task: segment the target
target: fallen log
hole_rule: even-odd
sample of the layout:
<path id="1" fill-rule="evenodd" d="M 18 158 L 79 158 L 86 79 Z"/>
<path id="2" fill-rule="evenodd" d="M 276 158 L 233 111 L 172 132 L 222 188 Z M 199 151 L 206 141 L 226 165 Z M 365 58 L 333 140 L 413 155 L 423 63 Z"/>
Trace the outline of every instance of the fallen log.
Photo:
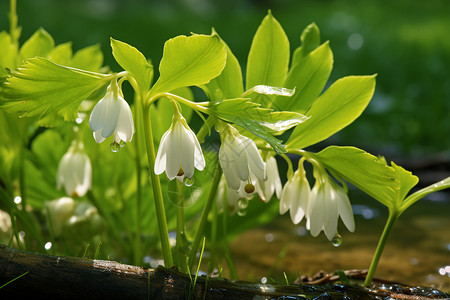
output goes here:
<path id="1" fill-rule="evenodd" d="M 0 286 L 10 283 L 0 289 L 0 299 L 12 299 L 28 297 L 50 297 L 50 299 L 81 299 L 85 300 L 92 299 L 217 299 L 346 299 L 383 299 L 390 296 L 394 298 L 399 295 L 404 299 L 436 299 L 448 299 L 449 295 L 437 290 L 429 289 L 423 290 L 427 295 L 413 296 L 408 296 L 405 288 L 388 289 L 384 283 L 384 289 L 371 289 L 362 287 L 358 285 L 347 285 L 332 283 L 317 285 L 308 284 L 290 285 L 285 286 L 253 283 L 200 276 L 194 288 L 190 277 L 174 268 L 165 268 L 161 266 L 155 269 L 149 269 L 127 265 L 112 261 L 86 259 L 67 257 L 60 257 L 24 251 L 10 248 L 0 245 Z"/>

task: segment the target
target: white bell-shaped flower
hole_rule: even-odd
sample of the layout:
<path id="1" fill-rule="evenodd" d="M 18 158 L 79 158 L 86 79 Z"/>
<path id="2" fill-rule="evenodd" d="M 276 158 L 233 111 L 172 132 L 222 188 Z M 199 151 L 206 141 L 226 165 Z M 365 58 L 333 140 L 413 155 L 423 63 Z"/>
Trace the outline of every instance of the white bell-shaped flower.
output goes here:
<path id="1" fill-rule="evenodd" d="M 95 106 L 90 116 L 89 123 L 90 127 L 93 132 L 94 137 L 97 143 L 101 143 L 108 137 L 113 134 L 113 144 L 118 145 L 122 142 L 131 142 L 134 132 L 134 124 L 131 110 L 128 104 L 124 99 L 115 80 L 114 79 L 108 87 L 105 95 Z"/>
<path id="2" fill-rule="evenodd" d="M 188 178 L 192 178 L 195 168 L 201 171 L 205 169 L 205 160 L 198 140 L 194 132 L 190 129 L 182 115 L 175 109 L 171 127 L 162 136 L 155 161 L 154 172 L 158 175 L 165 171 L 168 178 L 171 180 L 178 176 L 184 176 Z"/>
<path id="3" fill-rule="evenodd" d="M 320 177 L 316 177 L 316 182 L 311 193 L 311 201 L 308 214 L 309 222 L 308 226 L 312 236 L 318 236 L 322 229 L 330 242 L 337 232 L 338 218 L 340 217 L 347 228 L 351 232 L 355 231 L 355 226 L 352 209 L 348 196 L 342 187 L 337 185 L 328 175 L 324 174 Z"/>
<path id="4" fill-rule="evenodd" d="M 59 163 L 57 174 L 57 188 L 59 189 L 64 186 L 67 195 L 73 197 L 83 197 L 91 187 L 92 175 L 92 167 L 88 156 L 83 151 L 83 146 L 80 142 L 74 141 L 68 151 L 62 158 Z"/>
<path id="5" fill-rule="evenodd" d="M 266 180 L 257 180 L 255 187 L 257 192 L 259 196 L 262 201 L 267 202 L 270 200 L 274 193 L 279 200 L 282 192 L 282 185 L 281 180 L 279 174 L 277 162 L 275 158 L 272 156 L 266 160 L 267 178 Z"/>
<path id="6" fill-rule="evenodd" d="M 75 207 L 75 202 L 72 198 L 66 197 L 62 197 L 62 198 L 46 202 L 45 206 L 48 210 L 51 219 L 51 223 L 53 227 L 53 232 L 56 237 L 62 234 L 63 228 L 65 224 L 73 214 Z"/>
<path id="7" fill-rule="evenodd" d="M 311 189 L 308 181 L 306 177 L 304 168 L 303 167 L 303 161 L 299 162 L 298 169 L 294 173 L 293 177 L 286 183 L 283 189 L 280 200 L 280 214 L 285 214 L 289 209 L 291 219 L 294 224 L 300 223 L 303 218 L 308 216 L 307 214 L 308 212 L 311 194 Z"/>
<path id="8" fill-rule="evenodd" d="M 250 181 L 250 174 L 254 174 L 257 180 L 263 181 L 267 179 L 266 172 L 266 165 L 262 159 L 257 147 L 254 141 L 240 134 L 235 128 L 228 124 L 224 124 L 220 127 L 219 131 L 221 139 L 221 146 L 219 150 L 219 161 L 225 177 L 228 186 L 236 191 L 240 188 L 242 181 Z"/>

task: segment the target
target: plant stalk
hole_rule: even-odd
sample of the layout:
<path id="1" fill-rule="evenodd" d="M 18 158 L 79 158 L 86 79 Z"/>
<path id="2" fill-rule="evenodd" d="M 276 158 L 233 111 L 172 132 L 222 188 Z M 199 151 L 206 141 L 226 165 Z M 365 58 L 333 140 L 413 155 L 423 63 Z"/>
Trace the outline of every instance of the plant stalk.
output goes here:
<path id="1" fill-rule="evenodd" d="M 149 173 L 151 180 L 156 210 L 161 243 L 165 266 L 169 268 L 173 266 L 173 259 L 169 240 L 168 229 L 164 205 L 161 184 L 158 176 L 154 173 L 155 157 L 156 157 L 151 124 L 150 115 L 150 105 L 145 105 L 143 117 L 144 121 L 144 130 L 146 142 L 148 159 L 149 169 Z"/>
<path id="2" fill-rule="evenodd" d="M 195 236 L 193 244 L 191 250 L 189 254 L 189 269 L 193 268 L 195 258 L 201 241 L 204 235 L 204 231 L 208 215 L 211 209 L 213 202 L 215 198 L 218 186 L 222 174 L 222 170 L 219 166 L 217 161 L 215 167 L 213 181 L 209 195 L 206 203 L 202 212 L 198 229 Z"/>
<path id="3" fill-rule="evenodd" d="M 177 207 L 177 226 L 176 245 L 178 257 L 178 266 L 182 272 L 187 273 L 188 269 L 187 268 L 187 252 L 188 254 L 187 245 L 187 241 L 185 233 L 185 228 L 184 205 L 184 201 L 182 192 L 183 188 L 179 182 L 176 182 L 177 186 L 178 193 L 177 198 L 178 196 Z"/>
<path id="4" fill-rule="evenodd" d="M 381 256 L 393 226 L 395 222 L 398 218 L 400 215 L 397 211 L 393 213 L 390 209 L 389 214 L 389 216 L 378 244 L 370 266 L 364 284 L 365 286 L 369 286 L 371 283 L 375 272 L 379 262 Z"/>
<path id="5" fill-rule="evenodd" d="M 135 149 L 136 153 L 135 155 L 136 175 L 136 179 L 137 183 L 136 188 L 136 225 L 134 259 L 135 265 L 139 265 L 142 263 L 141 240 L 141 204 L 142 200 L 141 175 L 141 159 L 140 155 L 141 143 L 140 139 L 141 137 L 140 130 L 137 130 L 135 134 Z M 142 121 L 141 99 L 139 95 L 135 93 L 135 123 L 139 127 Z"/>

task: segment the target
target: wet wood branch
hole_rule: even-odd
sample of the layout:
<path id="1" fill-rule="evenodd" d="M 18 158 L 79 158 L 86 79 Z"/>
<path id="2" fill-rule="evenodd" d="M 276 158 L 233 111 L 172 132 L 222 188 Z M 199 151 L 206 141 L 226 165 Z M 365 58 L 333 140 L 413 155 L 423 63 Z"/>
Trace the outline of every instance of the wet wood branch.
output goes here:
<path id="1" fill-rule="evenodd" d="M 353 285 L 329 284 L 316 286 L 308 284 L 281 286 L 231 281 L 225 279 L 213 278 L 203 276 L 198 278 L 197 283 L 193 289 L 189 276 L 180 272 L 175 268 L 169 269 L 161 267 L 154 269 L 149 269 L 117 263 L 113 261 L 93 260 L 65 257 L 59 257 L 23 251 L 0 245 L 0 286 L 24 274 L 26 274 L 0 289 L 0 299 L 13 299 L 29 297 L 47 297 L 51 299 L 84 299 L 173 299 L 210 299 L 306 299 L 323 295 L 327 299 L 343 299 L 344 294 L 350 299 L 376 299 L 376 296 L 388 296 L 389 291 L 376 291 Z M 401 298 L 405 299 L 422 299 L 420 298 Z"/>

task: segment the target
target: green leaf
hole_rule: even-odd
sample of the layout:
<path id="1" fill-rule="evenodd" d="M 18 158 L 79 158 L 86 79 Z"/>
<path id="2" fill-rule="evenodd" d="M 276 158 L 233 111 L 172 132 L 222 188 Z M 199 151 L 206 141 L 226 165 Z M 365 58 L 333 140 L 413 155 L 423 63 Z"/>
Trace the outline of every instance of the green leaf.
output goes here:
<path id="1" fill-rule="evenodd" d="M 11 69 L 15 69 L 16 64 L 17 48 L 12 42 L 10 36 L 7 32 L 3 31 L 0 34 L 0 49 L 1 53 L 0 58 L 0 68 L 2 67 Z M 0 74 L 0 77 L 4 76 Z"/>
<path id="2" fill-rule="evenodd" d="M 396 180 L 397 178 L 399 183 L 399 187 L 396 193 L 392 195 L 391 199 L 394 204 L 396 208 L 399 208 L 409 192 L 419 181 L 418 177 L 412 174 L 412 172 L 408 171 L 392 162 L 391 165 L 395 172 Z"/>
<path id="3" fill-rule="evenodd" d="M 71 63 L 68 65 L 71 67 L 94 72 L 98 72 L 103 64 L 103 54 L 100 45 L 93 45 L 81 49 L 76 52 L 73 56 Z"/>
<path id="4" fill-rule="evenodd" d="M 290 89 L 278 87 L 274 87 L 263 85 L 258 85 L 251 88 L 245 92 L 241 97 L 245 97 L 253 93 L 256 93 L 266 95 L 276 95 L 285 97 L 289 97 L 293 96 L 295 92 L 295 87 L 294 89 Z"/>
<path id="5" fill-rule="evenodd" d="M 269 11 L 268 15 L 264 19 L 258 29 L 254 37 L 249 54 L 247 67 L 246 86 L 246 90 L 256 85 L 283 86 L 288 69 L 290 50 L 289 45 L 289 41 L 282 27 Z"/>
<path id="6" fill-rule="evenodd" d="M 278 125 L 274 122 L 280 122 L 277 118 L 282 116 L 280 115 L 271 115 L 273 110 L 261 108 L 259 104 L 250 101 L 246 98 L 238 98 L 234 99 L 228 99 L 217 103 L 208 109 L 211 114 L 228 122 L 236 124 L 240 126 L 269 143 L 278 153 L 282 153 L 286 152 L 285 147 L 281 142 L 281 141 L 273 137 L 274 130 L 269 127 L 271 126 L 275 127 L 277 126 L 282 128 L 282 124 L 278 123 Z M 293 118 L 291 121 L 287 120 L 281 121 L 286 123 L 293 122 L 301 122 L 297 114 L 293 115 L 287 115 Z"/>
<path id="7" fill-rule="evenodd" d="M 295 66 L 301 59 L 301 58 L 305 56 L 317 48 L 320 44 L 320 31 L 316 24 L 313 22 L 306 27 L 303 31 L 300 38 L 301 42 L 301 46 L 297 48 L 294 52 L 292 60 L 292 66 Z"/>
<path id="8" fill-rule="evenodd" d="M 346 180 L 360 189 L 367 194 L 388 207 L 393 207 L 392 196 L 398 190 L 398 183 L 394 169 L 388 166 L 383 159 L 374 156 L 360 149 L 353 147 L 346 147 L 330 146 L 313 156 L 332 173 Z"/>
<path id="9" fill-rule="evenodd" d="M 61 116 L 66 120 L 75 120 L 77 116 L 78 105 L 91 94 L 95 90 L 105 84 L 105 75 L 83 71 L 58 65 L 44 58 L 33 58 L 26 61 L 23 66 L 13 73 L 13 77 L 8 78 L 0 95 L 0 105 L 8 111 L 20 113 L 23 117 L 28 116 L 38 116 L 42 118 L 40 122 L 40 126 L 52 126 L 57 119 Z"/>
<path id="10" fill-rule="evenodd" d="M 293 148 L 300 149 L 317 143 L 327 138 L 333 134 L 339 131 L 351 123 L 361 114 L 368 104 L 371 99 L 374 92 L 375 84 L 375 75 L 371 76 L 349 76 L 338 80 L 321 95 L 313 104 L 306 114 L 311 117 L 311 119 L 295 128 L 287 144 L 289 148 Z"/>
<path id="11" fill-rule="evenodd" d="M 264 118 L 261 124 L 269 129 L 271 134 L 275 135 L 279 135 L 287 130 L 304 122 L 310 118 L 303 115 L 295 112 L 281 111 L 279 112 L 272 112 L 266 116 Z"/>
<path id="12" fill-rule="evenodd" d="M 225 66 L 226 58 L 226 52 L 225 47 L 217 35 L 205 36 L 207 35 L 194 35 L 189 37 L 183 36 L 178 36 L 167 41 L 164 46 L 163 56 L 159 66 L 160 77 L 151 90 L 151 97 L 159 93 L 169 92 L 181 87 L 201 85 L 207 83 L 212 79 L 220 75 Z"/>
<path id="13" fill-rule="evenodd" d="M 72 50 L 72 44 L 71 42 L 67 42 L 59 45 L 52 49 L 50 53 L 47 58 L 53 62 L 57 64 L 64 65 L 70 65 L 72 58 L 73 53 Z"/>
<path id="14" fill-rule="evenodd" d="M 43 57 L 47 57 L 49 53 L 50 53 L 54 46 L 54 41 L 50 34 L 44 30 L 45 29 L 40 28 L 23 44 L 19 52 L 19 64 L 21 64 L 24 60 L 38 56 Z"/>
<path id="15" fill-rule="evenodd" d="M 304 57 L 297 63 L 293 66 L 289 72 L 283 87 L 290 88 L 295 88 L 296 91 L 292 98 L 276 97 L 273 107 L 279 110 L 291 110 L 301 113 L 305 113 L 323 90 L 332 70 L 333 64 L 333 55 L 328 43 L 324 43 L 324 44 Z"/>
<path id="16" fill-rule="evenodd" d="M 113 51 L 113 55 L 118 64 L 125 70 L 129 72 L 136 80 L 138 84 L 139 88 L 142 93 L 146 93 L 149 89 L 153 78 L 153 66 L 150 64 L 142 53 L 134 47 L 131 46 L 123 42 L 111 38 L 111 46 Z"/>
<path id="17" fill-rule="evenodd" d="M 208 95 L 209 99 L 214 102 L 223 100 L 241 97 L 243 93 L 243 81 L 241 69 L 240 65 L 237 59 L 234 55 L 231 50 L 225 42 L 221 38 L 221 41 L 225 47 L 227 55 L 226 58 L 226 63 L 225 67 L 220 75 L 212 80 L 204 86 L 201 86 L 205 91 Z M 217 34 L 214 31 L 213 34 Z"/>

